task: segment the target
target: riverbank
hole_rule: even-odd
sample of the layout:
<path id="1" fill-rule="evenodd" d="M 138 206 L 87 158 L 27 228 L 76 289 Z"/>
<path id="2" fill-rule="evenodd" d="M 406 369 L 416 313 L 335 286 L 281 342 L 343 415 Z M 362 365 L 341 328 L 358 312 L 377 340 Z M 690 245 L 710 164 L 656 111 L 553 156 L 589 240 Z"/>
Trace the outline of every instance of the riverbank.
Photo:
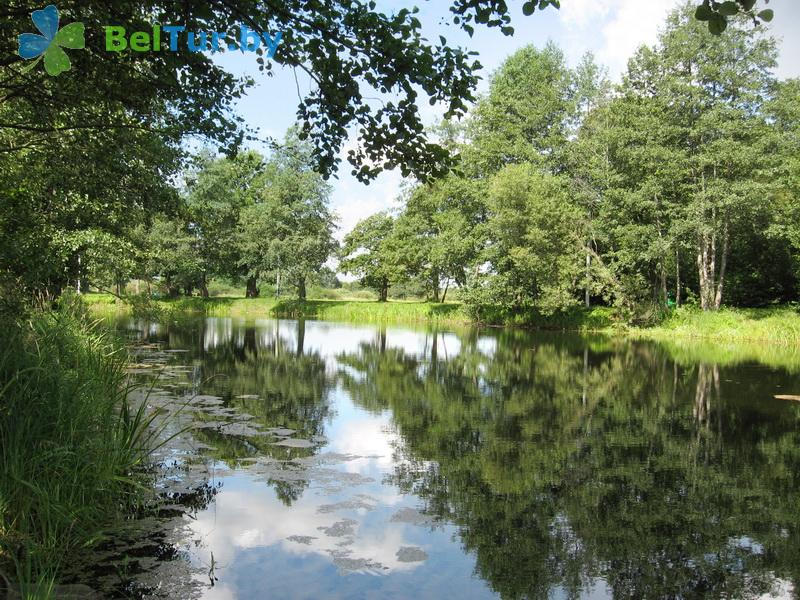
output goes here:
<path id="1" fill-rule="evenodd" d="M 427 323 L 450 326 L 476 324 L 476 320 L 467 312 L 463 304 L 455 302 L 442 303 L 411 301 L 396 301 L 382 302 L 362 300 L 342 300 L 312 299 L 304 301 L 268 298 L 253 299 L 229 297 L 204 298 L 190 297 L 173 299 L 145 300 L 134 297 L 123 301 L 110 294 L 88 294 L 83 297 L 92 313 L 98 316 L 130 315 L 172 320 L 185 316 L 209 316 L 243 318 L 266 318 L 313 319 L 365 323 Z M 581 309 L 549 316 L 531 314 L 509 317 L 500 314 L 489 315 L 478 324 L 486 326 L 519 326 L 547 330 L 570 331 L 595 331 L 608 330 L 617 326 L 611 309 L 600 307 L 588 311 Z"/>
<path id="2" fill-rule="evenodd" d="M 126 382 L 126 355 L 114 348 L 104 333 L 85 318 L 67 309 L 0 318 L 0 465 L 0 571 L 14 581 L 22 598 L 44 599 L 58 596 L 56 584 L 61 582 L 63 569 L 73 564 L 101 540 L 103 532 L 131 514 L 140 506 L 148 489 L 143 471 L 149 456 L 150 427 L 144 412 L 128 407 Z"/>
<path id="3" fill-rule="evenodd" d="M 143 303 L 138 299 L 132 304 L 120 300 L 109 294 L 89 294 L 84 297 L 90 309 L 97 317 L 127 314 L 172 319 L 185 315 L 199 315 L 240 318 L 301 318 L 370 323 L 427 323 L 452 326 L 476 323 L 462 304 L 396 301 L 384 302 L 353 300 L 277 300 L 273 298 L 246 299 L 229 297 L 163 299 Z M 704 339 L 728 342 L 755 342 L 785 345 L 800 343 L 800 309 L 792 306 L 771 308 L 743 309 L 726 308 L 716 312 L 704 312 L 690 306 L 671 311 L 659 324 L 649 327 L 636 327 L 624 324 L 615 318 L 613 309 L 598 307 L 589 310 L 577 308 L 569 312 L 548 316 L 532 314 L 509 317 L 500 314 L 488 317 L 481 325 L 498 326 L 516 326 L 546 330 L 590 332 L 630 335 L 636 337 L 666 341 L 678 339 Z"/>

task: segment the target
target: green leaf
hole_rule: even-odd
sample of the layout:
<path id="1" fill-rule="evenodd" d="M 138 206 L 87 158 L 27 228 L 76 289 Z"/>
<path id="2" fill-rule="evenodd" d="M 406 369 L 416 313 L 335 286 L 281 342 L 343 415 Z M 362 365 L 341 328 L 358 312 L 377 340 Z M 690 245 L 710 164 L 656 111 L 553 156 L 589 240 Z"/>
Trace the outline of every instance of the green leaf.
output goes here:
<path id="1" fill-rule="evenodd" d="M 774 11 L 771 9 L 766 9 L 758 13 L 758 17 L 765 22 L 771 22 L 774 17 Z"/>
<path id="2" fill-rule="evenodd" d="M 724 16 L 728 17 L 738 15 L 740 6 L 735 1 L 729 0 L 722 3 L 719 7 L 719 13 Z"/>
<path id="3" fill-rule="evenodd" d="M 714 15 L 709 6 L 705 5 L 700 5 L 697 9 L 695 13 L 695 18 L 699 21 L 709 21 Z"/>
<path id="4" fill-rule="evenodd" d="M 55 44 L 51 44 L 47 51 L 45 52 L 44 57 L 45 71 L 52 76 L 56 76 L 65 71 L 69 70 L 71 66 L 70 60 L 64 51 L 60 47 Z"/>
<path id="5" fill-rule="evenodd" d="M 745 11 L 749 11 L 752 10 L 755 5 L 757 0 L 740 0 L 740 3 Z"/>
<path id="6" fill-rule="evenodd" d="M 525 16 L 529 16 L 533 14 L 535 10 L 537 4 L 533 1 L 528 1 L 523 5 L 522 9 Z"/>
<path id="7" fill-rule="evenodd" d="M 72 23 L 59 30 L 54 39 L 54 43 L 65 48 L 74 49 L 85 49 L 85 40 L 84 36 L 85 28 L 83 23 Z"/>
<path id="8" fill-rule="evenodd" d="M 708 22 L 709 31 L 714 35 L 721 35 L 726 29 L 728 24 L 726 18 L 718 14 L 715 14 Z"/>

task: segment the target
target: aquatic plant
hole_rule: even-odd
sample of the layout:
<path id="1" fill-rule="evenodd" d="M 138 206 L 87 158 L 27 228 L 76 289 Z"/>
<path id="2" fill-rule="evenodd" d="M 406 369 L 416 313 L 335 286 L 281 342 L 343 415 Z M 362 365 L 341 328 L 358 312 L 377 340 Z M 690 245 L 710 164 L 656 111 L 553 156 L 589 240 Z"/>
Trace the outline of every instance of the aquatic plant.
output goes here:
<path id="1" fill-rule="evenodd" d="M 48 597 L 64 563 L 71 560 L 78 551 L 94 545 L 106 527 L 141 504 L 149 487 L 143 484 L 154 434 L 143 404 L 137 408 L 129 405 L 124 353 L 113 346 L 109 338 L 74 310 L 35 313 L 23 319 L 1 318 L 0 333 L 0 569 L 21 583 L 23 596 Z"/>

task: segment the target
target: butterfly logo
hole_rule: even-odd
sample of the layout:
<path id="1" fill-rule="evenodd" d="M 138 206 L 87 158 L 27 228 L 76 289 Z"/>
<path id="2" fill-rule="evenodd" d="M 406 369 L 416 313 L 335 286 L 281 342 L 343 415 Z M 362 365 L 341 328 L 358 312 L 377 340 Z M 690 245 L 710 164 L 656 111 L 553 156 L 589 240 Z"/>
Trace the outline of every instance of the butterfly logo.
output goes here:
<path id="1" fill-rule="evenodd" d="M 37 59 L 32 63 L 24 67 L 21 72 L 26 73 L 35 67 L 43 58 L 46 72 L 53 77 L 70 69 L 72 63 L 62 48 L 73 49 L 85 49 L 85 28 L 83 23 L 71 23 L 59 30 L 59 14 L 57 8 L 52 4 L 43 9 L 32 12 L 32 20 L 41 34 L 24 33 L 18 37 L 19 47 L 18 54 L 25 60 Z"/>

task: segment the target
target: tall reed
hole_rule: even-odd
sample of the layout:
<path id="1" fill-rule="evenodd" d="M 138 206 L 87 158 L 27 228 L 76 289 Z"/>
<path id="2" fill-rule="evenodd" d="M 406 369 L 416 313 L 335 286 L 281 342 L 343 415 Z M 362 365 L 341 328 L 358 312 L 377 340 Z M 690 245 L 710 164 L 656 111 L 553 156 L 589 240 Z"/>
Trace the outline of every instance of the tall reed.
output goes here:
<path id="1" fill-rule="evenodd" d="M 38 312 L 23 318 L 0 317 L 0 568 L 23 587 L 23 597 L 48 597 L 65 561 L 70 561 L 75 553 L 83 552 L 97 541 L 104 528 L 132 510 L 141 502 L 147 486 L 141 484 L 150 449 L 150 435 L 143 407 L 135 409 L 128 405 L 124 353 L 113 347 L 109 339 L 73 310 L 58 312 Z"/>

